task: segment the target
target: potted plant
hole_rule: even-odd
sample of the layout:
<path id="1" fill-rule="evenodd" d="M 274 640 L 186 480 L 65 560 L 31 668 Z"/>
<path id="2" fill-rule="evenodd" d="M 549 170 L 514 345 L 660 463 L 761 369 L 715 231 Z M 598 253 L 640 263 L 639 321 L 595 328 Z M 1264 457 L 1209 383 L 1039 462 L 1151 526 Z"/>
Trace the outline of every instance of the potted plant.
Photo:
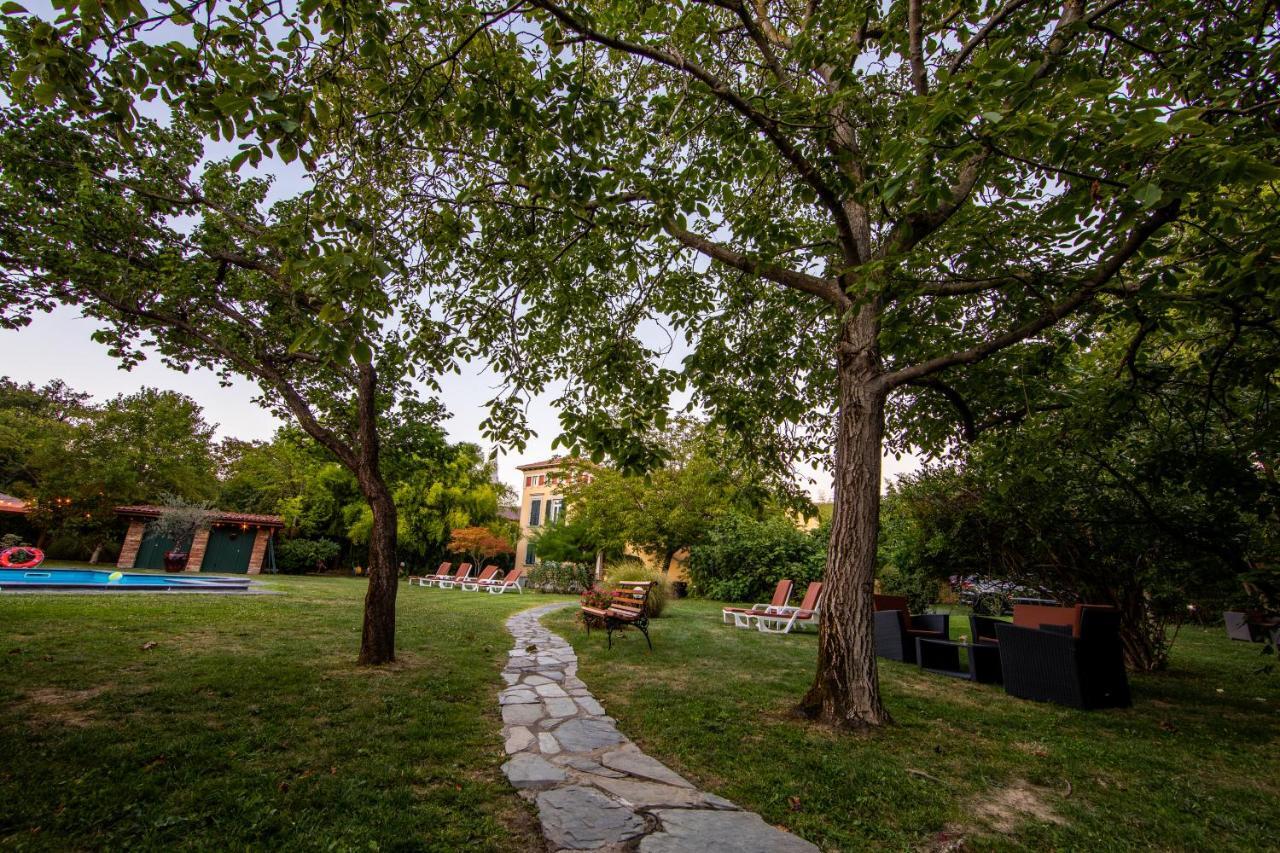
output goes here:
<path id="1" fill-rule="evenodd" d="M 174 496 L 167 496 L 164 500 L 160 515 L 148 524 L 148 532 L 152 535 L 169 539 L 173 544 L 172 549 L 164 554 L 165 571 L 176 572 L 184 571 L 189 555 L 189 551 L 197 532 L 208 525 L 212 514 L 207 502 L 189 502 Z"/>

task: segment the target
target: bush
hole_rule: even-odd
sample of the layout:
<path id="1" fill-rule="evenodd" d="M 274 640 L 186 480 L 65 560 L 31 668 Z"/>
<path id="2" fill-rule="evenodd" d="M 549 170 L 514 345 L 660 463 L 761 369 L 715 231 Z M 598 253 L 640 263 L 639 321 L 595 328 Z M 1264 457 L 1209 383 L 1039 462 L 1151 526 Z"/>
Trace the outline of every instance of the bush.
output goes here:
<path id="1" fill-rule="evenodd" d="M 276 549 L 276 558 L 278 570 L 286 574 L 300 574 L 324 568 L 329 561 L 338 556 L 340 549 L 339 543 L 326 539 L 288 539 L 279 543 Z"/>
<path id="2" fill-rule="evenodd" d="M 811 532 L 800 530 L 788 517 L 778 514 L 759 520 L 742 515 L 731 514 L 722 517 L 710 528 L 706 542 L 692 547 L 687 571 L 695 594 L 728 601 L 767 601 L 779 579 L 790 578 L 801 591 L 807 583 L 821 579 L 824 567 L 828 527 L 823 527 Z"/>
<path id="3" fill-rule="evenodd" d="M 883 594 L 905 596 L 908 600 L 911 613 L 923 613 L 939 599 L 940 583 L 931 573 L 905 570 L 891 564 L 886 564 L 880 567 L 878 575 L 880 590 Z"/>
<path id="4" fill-rule="evenodd" d="M 605 565 L 605 578 L 608 586 L 615 586 L 622 581 L 650 581 L 654 584 L 649 593 L 648 603 L 650 618 L 660 618 L 672 596 L 671 583 L 663 574 L 646 567 L 640 561 L 624 559 Z"/>
<path id="5" fill-rule="evenodd" d="M 545 560 L 528 570 L 528 585 L 535 590 L 548 593 L 579 593 L 591 587 L 594 580 L 594 567 L 577 563 L 561 563 Z"/>

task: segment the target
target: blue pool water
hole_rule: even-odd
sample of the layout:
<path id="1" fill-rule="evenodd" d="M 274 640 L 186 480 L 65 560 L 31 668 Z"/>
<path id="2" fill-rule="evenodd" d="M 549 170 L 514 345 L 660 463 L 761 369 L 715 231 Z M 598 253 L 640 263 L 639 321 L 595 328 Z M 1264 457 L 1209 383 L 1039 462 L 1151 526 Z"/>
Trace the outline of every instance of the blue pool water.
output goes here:
<path id="1" fill-rule="evenodd" d="M 0 569 L 0 590 L 35 589 L 81 589 L 118 590 L 124 589 L 240 591 L 248 588 L 251 582 L 247 577 L 161 575 L 100 570 L 37 568 L 29 569 Z"/>

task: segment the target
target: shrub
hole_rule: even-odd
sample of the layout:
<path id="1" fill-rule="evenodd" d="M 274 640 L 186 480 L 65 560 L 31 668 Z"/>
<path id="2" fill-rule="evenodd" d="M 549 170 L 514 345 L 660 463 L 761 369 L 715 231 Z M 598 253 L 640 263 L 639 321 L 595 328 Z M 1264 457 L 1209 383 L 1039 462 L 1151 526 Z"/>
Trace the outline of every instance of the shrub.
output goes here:
<path id="1" fill-rule="evenodd" d="M 800 590 L 809 582 L 821 579 L 825 557 L 827 527 L 811 532 L 801 530 L 786 516 L 774 515 L 761 520 L 735 514 L 724 516 L 712 526 L 705 542 L 691 548 L 688 571 L 693 590 L 697 594 L 723 600 L 738 601 L 765 601 L 779 580 L 789 577 Z"/>
<path id="2" fill-rule="evenodd" d="M 905 570 L 892 564 L 886 564 L 881 567 L 878 574 L 880 589 L 884 594 L 905 596 L 908 600 L 911 613 L 923 613 L 939 599 L 940 583 L 933 575 L 926 572 Z"/>
<path id="3" fill-rule="evenodd" d="M 641 562 L 634 560 L 621 560 L 607 564 L 605 568 L 605 577 L 608 584 L 615 587 L 620 581 L 652 581 L 654 585 L 649 592 L 648 604 L 650 618 L 660 618 L 672 596 L 670 581 L 661 573 L 646 567 Z"/>
<path id="4" fill-rule="evenodd" d="M 554 593 L 579 593 L 591 587 L 594 580 L 594 567 L 576 563 L 561 563 L 545 560 L 528 570 L 528 583 L 531 588 L 541 592 Z"/>
<path id="5" fill-rule="evenodd" d="M 339 543 L 326 539 L 288 539 L 279 543 L 276 549 L 277 567 L 282 574 L 301 574 L 322 568 L 340 552 Z"/>

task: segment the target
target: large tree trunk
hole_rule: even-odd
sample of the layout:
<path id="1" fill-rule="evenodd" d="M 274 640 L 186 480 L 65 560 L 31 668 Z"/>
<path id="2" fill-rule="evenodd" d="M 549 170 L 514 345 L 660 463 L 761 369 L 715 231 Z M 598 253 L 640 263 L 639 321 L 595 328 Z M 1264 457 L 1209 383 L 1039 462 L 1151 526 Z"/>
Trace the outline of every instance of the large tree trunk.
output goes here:
<path id="1" fill-rule="evenodd" d="M 825 572 L 822 601 L 817 672 L 814 683 L 799 705 L 800 712 L 819 721 L 844 728 L 860 729 L 892 722 L 880 698 L 874 640 L 873 592 L 879 519 L 881 453 L 885 393 L 879 381 L 880 367 L 872 321 L 865 316 L 846 322 L 837 354 L 840 399 L 835 445 L 835 492 L 831 536 Z"/>
<path id="2" fill-rule="evenodd" d="M 368 586 L 365 599 L 361 646 L 358 662 L 364 665 L 377 665 L 395 661 L 395 608 L 398 586 L 397 541 L 397 513 L 391 494 L 377 469 L 371 474 L 363 470 L 359 478 L 362 491 L 371 508 L 373 520 L 369 543 L 368 566 Z"/>
<path id="3" fill-rule="evenodd" d="M 377 425 L 376 374 L 371 364 L 360 367 L 357 395 L 360 445 L 357 478 L 362 494 L 370 505 L 373 521 L 369 544 L 368 586 L 365 601 L 361 646 L 358 662 L 363 665 L 383 664 L 395 661 L 395 607 L 398 588 L 397 535 L 397 513 L 391 493 L 380 471 L 380 451 Z"/>

